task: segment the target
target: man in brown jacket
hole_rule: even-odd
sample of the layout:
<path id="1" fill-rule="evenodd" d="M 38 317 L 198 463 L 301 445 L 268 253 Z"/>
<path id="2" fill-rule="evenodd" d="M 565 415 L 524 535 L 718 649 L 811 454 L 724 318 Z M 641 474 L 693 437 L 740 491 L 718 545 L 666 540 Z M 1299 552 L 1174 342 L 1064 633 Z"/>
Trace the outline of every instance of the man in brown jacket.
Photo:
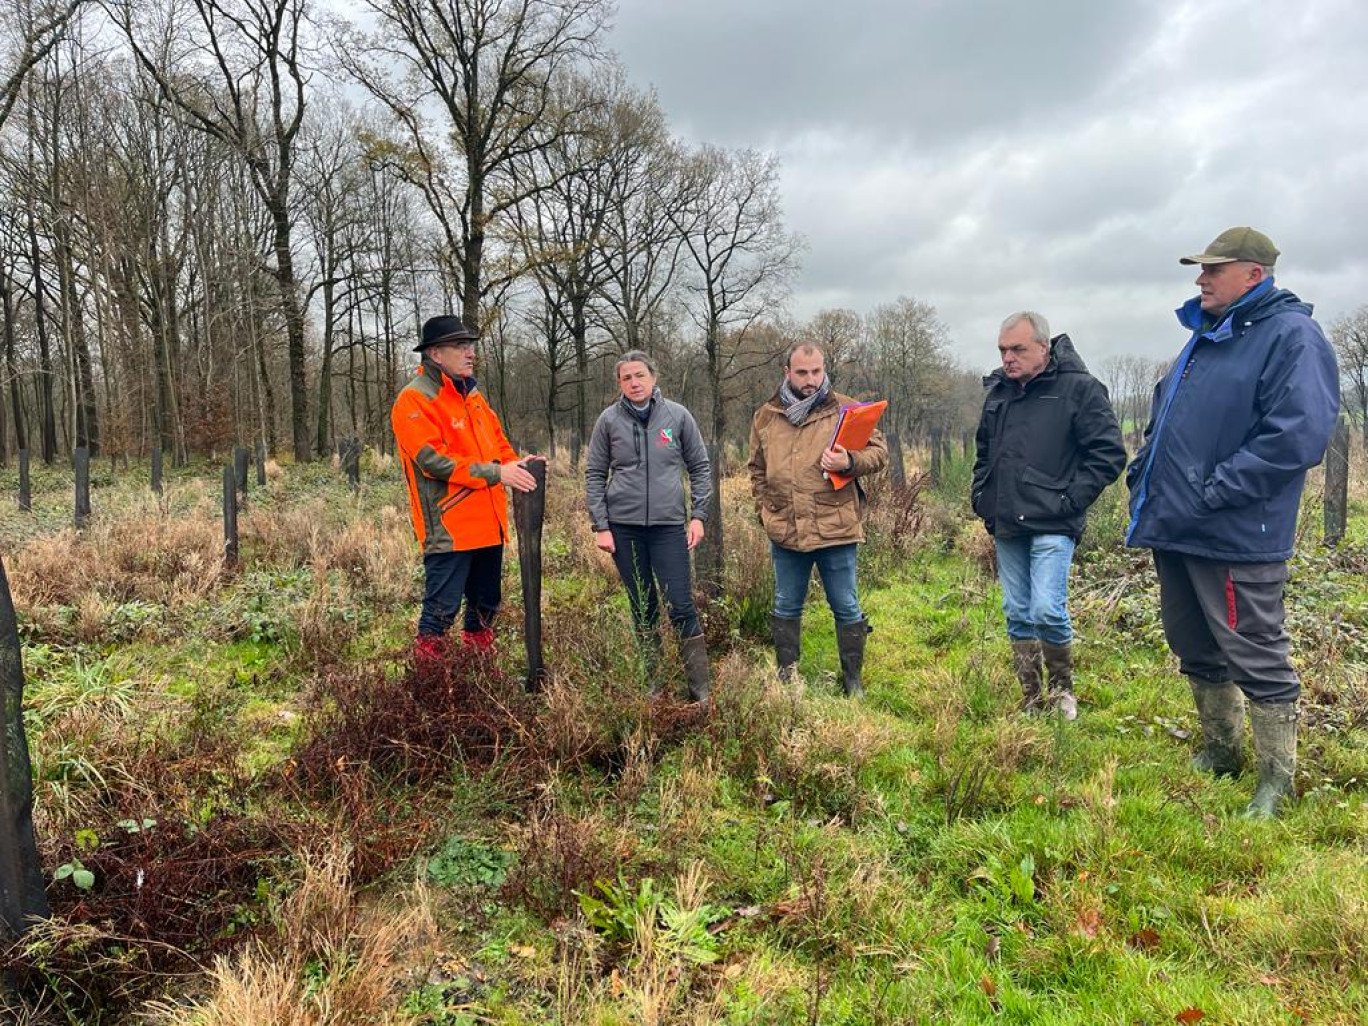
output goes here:
<path id="1" fill-rule="evenodd" d="M 861 676 L 867 634 L 872 630 L 860 607 L 856 587 L 856 549 L 864 539 L 862 524 L 865 501 L 859 479 L 884 469 L 889 456 L 882 435 L 876 430 L 865 449 L 849 451 L 834 443 L 834 432 L 841 407 L 856 401 L 833 391 L 825 373 L 823 350 L 812 343 L 797 343 L 787 353 L 783 381 L 775 395 L 757 410 L 752 422 L 749 465 L 752 493 L 762 523 L 770 539 L 775 573 L 775 598 L 771 623 L 780 677 L 789 681 L 800 656 L 801 618 L 813 566 L 818 568 L 826 597 L 834 615 L 843 684 L 847 696 L 863 694 Z M 856 481 L 837 491 L 826 476 L 831 472 L 854 475 Z"/>

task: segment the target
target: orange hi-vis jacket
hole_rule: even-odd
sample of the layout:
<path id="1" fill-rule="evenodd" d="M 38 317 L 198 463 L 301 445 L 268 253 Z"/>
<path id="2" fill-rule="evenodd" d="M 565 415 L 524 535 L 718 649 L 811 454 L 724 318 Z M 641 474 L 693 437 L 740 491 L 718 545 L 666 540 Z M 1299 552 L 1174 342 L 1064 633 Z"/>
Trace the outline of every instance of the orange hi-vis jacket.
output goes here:
<path id="1" fill-rule="evenodd" d="M 507 500 L 501 480 L 501 464 L 518 459 L 491 407 L 471 379 L 454 380 L 426 359 L 395 401 L 390 416 L 409 491 L 412 522 L 423 554 L 471 550 L 502 544 L 508 539 Z"/>

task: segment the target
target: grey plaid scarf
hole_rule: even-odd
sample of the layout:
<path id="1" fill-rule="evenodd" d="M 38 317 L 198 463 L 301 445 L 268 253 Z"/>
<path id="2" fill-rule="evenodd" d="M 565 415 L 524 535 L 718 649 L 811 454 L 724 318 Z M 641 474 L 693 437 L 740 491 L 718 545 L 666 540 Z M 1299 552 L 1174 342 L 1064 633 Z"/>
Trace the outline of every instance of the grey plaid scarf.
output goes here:
<path id="1" fill-rule="evenodd" d="M 831 380 L 826 376 L 817 391 L 805 399 L 800 399 L 786 379 L 781 383 L 779 395 L 786 417 L 794 427 L 800 427 L 814 408 L 822 403 L 831 393 Z"/>

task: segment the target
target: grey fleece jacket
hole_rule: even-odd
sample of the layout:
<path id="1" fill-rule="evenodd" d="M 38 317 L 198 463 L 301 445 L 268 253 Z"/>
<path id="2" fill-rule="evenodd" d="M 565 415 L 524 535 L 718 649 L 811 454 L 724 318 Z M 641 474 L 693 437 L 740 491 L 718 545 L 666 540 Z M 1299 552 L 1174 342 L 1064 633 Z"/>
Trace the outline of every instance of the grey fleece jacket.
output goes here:
<path id="1" fill-rule="evenodd" d="M 638 526 L 659 526 L 685 524 L 691 519 L 705 520 L 712 489 L 710 460 L 694 417 L 684 406 L 656 395 L 651 401 L 649 417 L 644 425 L 622 398 L 600 414 L 591 436 L 586 461 L 586 491 L 588 508 L 594 531 L 607 530 L 610 523 Z M 690 482 L 689 497 L 684 493 L 683 478 L 686 471 Z"/>

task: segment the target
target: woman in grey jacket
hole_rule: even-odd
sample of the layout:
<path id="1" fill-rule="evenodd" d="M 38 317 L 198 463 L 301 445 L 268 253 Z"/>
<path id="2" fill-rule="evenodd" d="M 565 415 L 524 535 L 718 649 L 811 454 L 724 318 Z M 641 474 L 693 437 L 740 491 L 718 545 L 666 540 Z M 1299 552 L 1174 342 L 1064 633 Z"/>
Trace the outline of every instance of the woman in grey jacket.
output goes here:
<path id="1" fill-rule="evenodd" d="M 634 625 L 644 645 L 652 693 L 658 693 L 657 670 L 661 648 L 659 587 L 663 592 L 669 619 L 678 637 L 691 697 L 700 703 L 709 696 L 711 675 L 704 637 L 693 599 L 689 553 L 704 536 L 704 524 L 712 487 L 710 462 L 695 420 L 683 405 L 664 399 L 656 385 L 656 364 L 646 353 L 633 349 L 618 359 L 616 370 L 621 396 L 599 416 L 590 440 L 586 464 L 586 487 L 588 508 L 598 547 L 611 554 L 627 589 Z M 686 497 L 683 481 L 686 472 L 691 486 Z"/>

